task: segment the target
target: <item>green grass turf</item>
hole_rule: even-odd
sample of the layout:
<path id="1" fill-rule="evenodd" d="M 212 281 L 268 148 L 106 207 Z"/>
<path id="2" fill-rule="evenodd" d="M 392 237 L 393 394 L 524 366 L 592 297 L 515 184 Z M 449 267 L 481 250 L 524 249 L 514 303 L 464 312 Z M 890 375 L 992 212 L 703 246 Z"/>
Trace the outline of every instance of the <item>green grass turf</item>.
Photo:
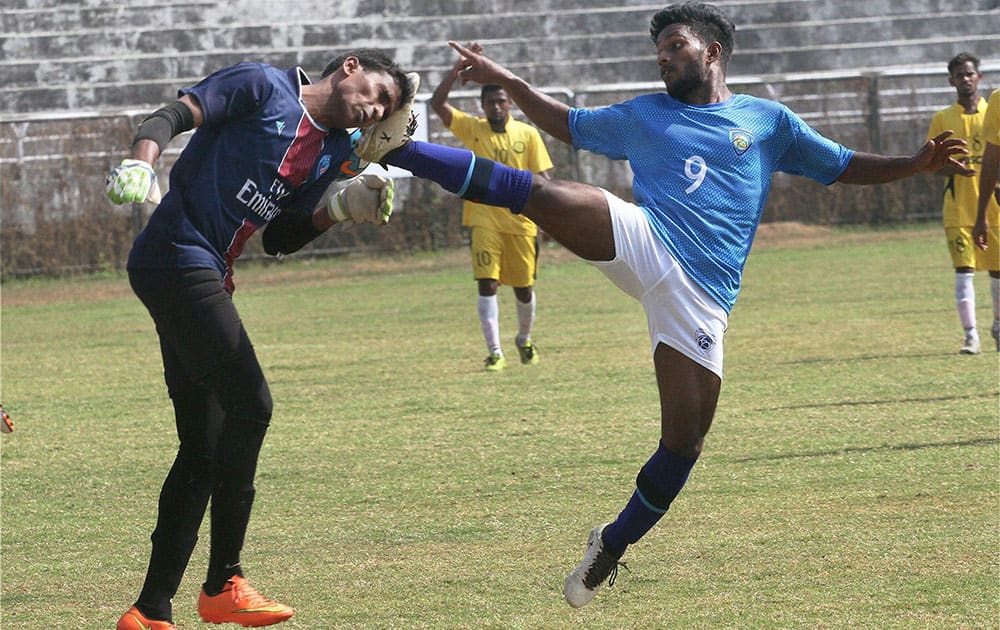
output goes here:
<path id="1" fill-rule="evenodd" d="M 348 259 L 238 268 L 236 299 L 270 382 L 277 406 L 259 466 L 257 499 L 243 559 L 251 581 L 266 594 L 298 608 L 287 628 L 994 628 L 1000 618 L 1000 428 L 998 358 L 989 338 L 990 300 L 985 273 L 976 276 L 983 355 L 958 356 L 961 335 L 953 302 L 953 276 L 938 226 L 882 231 L 763 230 L 726 338 L 726 376 L 716 421 L 690 482 L 663 521 L 626 555 L 630 570 L 586 608 L 574 612 L 561 599 L 562 578 L 579 560 L 591 526 L 614 517 L 631 492 L 636 471 L 657 446 L 658 407 L 643 311 L 593 269 L 554 246 L 543 251 L 535 338 L 543 362 L 527 369 L 516 362 L 513 295 L 501 291 L 502 334 L 512 361 L 504 374 L 482 372 L 483 348 L 465 251 L 395 258 Z M 2 625 L 5 629 L 110 628 L 141 588 L 159 487 L 174 455 L 175 435 L 152 324 L 121 276 L 7 282 L 2 293 L 2 400 L 17 429 L 0 440 Z M 207 523 L 173 608 L 179 628 L 202 627 L 194 606 L 207 561 Z"/>

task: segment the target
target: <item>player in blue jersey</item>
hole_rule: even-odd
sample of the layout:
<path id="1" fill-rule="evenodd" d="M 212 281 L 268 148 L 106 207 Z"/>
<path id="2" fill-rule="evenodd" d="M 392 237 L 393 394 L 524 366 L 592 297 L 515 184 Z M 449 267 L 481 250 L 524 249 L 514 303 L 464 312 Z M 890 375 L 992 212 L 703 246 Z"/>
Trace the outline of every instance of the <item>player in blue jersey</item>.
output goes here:
<path id="1" fill-rule="evenodd" d="M 556 139 L 616 159 L 627 159 L 634 174 L 634 204 L 624 201 L 602 189 L 570 181 L 550 181 L 475 156 L 462 149 L 406 140 L 403 111 L 363 133 L 361 157 L 400 166 L 463 197 L 523 213 L 559 242 L 603 271 L 619 288 L 642 303 L 647 316 L 660 399 L 660 436 L 654 453 L 640 469 L 632 496 L 615 520 L 592 529 L 583 560 L 565 579 L 564 595 L 573 608 L 588 604 L 606 580 L 613 581 L 621 555 L 661 518 L 681 490 L 699 455 L 714 415 L 722 381 L 723 335 L 739 289 L 743 269 L 775 171 L 804 175 L 824 183 L 877 184 L 940 169 L 965 153 L 965 142 L 943 133 L 928 141 L 913 157 L 892 157 L 855 152 L 821 136 L 781 104 L 730 92 L 724 76 L 734 43 L 734 24 L 715 7 L 699 3 L 670 5 L 652 17 L 650 32 L 666 93 L 648 94 L 614 106 L 591 110 L 573 108 L 538 91 L 521 78 L 482 55 L 451 42 L 465 61 L 462 74 L 467 81 L 502 85 L 528 118 Z"/>
<path id="2" fill-rule="evenodd" d="M 166 383 L 175 414 L 180 447 L 162 488 L 146 579 L 137 601 L 118 621 L 118 630 L 173 629 L 171 603 L 190 558 L 204 514 L 211 498 L 209 563 L 198 603 L 199 616 L 207 622 L 262 626 L 284 621 L 295 613 L 290 607 L 264 598 L 244 578 L 240 558 L 255 493 L 254 478 L 259 453 L 272 413 L 272 400 L 263 372 L 232 300 L 232 268 L 250 235 L 264 226 L 264 247 L 271 254 L 294 251 L 339 221 L 387 223 L 392 207 L 392 180 L 375 176 L 358 176 L 364 165 L 353 149 L 361 131 L 347 131 L 373 125 L 395 110 L 408 109 L 418 84 L 381 52 L 364 49 L 341 55 L 327 66 L 320 81 L 312 82 L 301 68 L 282 70 L 259 63 L 243 63 L 217 71 L 193 86 L 179 91 L 179 98 L 143 120 L 131 149 L 131 156 L 107 176 L 107 194 L 114 203 L 138 203 L 159 196 L 152 166 L 174 135 L 197 128 L 171 170 L 169 189 L 135 242 L 127 264 L 131 286 L 154 320 L 159 337 Z"/>

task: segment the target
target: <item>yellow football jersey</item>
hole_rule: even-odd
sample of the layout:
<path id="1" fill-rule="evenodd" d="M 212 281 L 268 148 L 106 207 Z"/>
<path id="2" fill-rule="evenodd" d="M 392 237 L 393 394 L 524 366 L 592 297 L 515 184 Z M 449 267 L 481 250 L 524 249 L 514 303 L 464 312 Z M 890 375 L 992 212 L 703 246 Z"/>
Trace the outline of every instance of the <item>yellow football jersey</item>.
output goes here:
<path id="1" fill-rule="evenodd" d="M 928 140 L 946 130 L 954 130 L 954 138 L 961 138 L 967 141 L 969 154 L 967 160 L 977 171 L 977 176 L 968 177 L 954 174 L 948 178 L 944 192 L 943 215 L 944 227 L 972 226 L 976 219 L 978 201 L 979 171 L 985 146 L 983 128 L 987 107 L 987 100 L 980 96 L 977 114 L 965 114 L 963 106 L 957 103 L 934 114 L 928 134 Z"/>
<path id="2" fill-rule="evenodd" d="M 494 132 L 485 118 L 478 118 L 452 108 L 452 119 L 450 129 L 459 140 L 476 155 L 516 168 L 539 173 L 554 168 L 551 159 L 537 129 L 530 125 L 510 118 L 503 133 Z M 463 205 L 463 225 L 484 227 L 503 233 L 537 236 L 537 226 L 527 218 L 511 213 L 508 209 L 465 201 Z"/>

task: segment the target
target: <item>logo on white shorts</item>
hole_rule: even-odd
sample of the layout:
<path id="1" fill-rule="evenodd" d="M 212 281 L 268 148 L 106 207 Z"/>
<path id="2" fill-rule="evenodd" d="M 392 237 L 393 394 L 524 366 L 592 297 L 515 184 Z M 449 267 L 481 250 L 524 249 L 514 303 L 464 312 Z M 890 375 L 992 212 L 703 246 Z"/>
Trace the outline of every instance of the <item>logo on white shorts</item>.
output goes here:
<path id="1" fill-rule="evenodd" d="M 711 351 L 716 344 L 715 338 L 708 332 L 701 328 L 696 330 L 696 340 L 699 347 L 703 352 L 707 353 Z"/>

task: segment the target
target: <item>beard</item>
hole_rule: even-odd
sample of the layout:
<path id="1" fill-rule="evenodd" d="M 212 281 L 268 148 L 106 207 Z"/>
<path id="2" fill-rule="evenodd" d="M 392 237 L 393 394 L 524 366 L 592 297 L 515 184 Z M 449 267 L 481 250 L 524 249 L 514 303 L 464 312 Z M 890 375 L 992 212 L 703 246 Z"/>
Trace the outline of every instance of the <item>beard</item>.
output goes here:
<path id="1" fill-rule="evenodd" d="M 695 91 L 703 86 L 707 80 L 707 72 L 704 66 L 696 64 L 688 64 L 684 69 L 683 74 L 672 81 L 665 81 L 668 94 L 674 98 L 683 101 Z"/>
<path id="2" fill-rule="evenodd" d="M 505 113 L 503 114 L 487 114 L 486 117 L 487 121 L 492 125 L 497 126 L 504 126 L 508 119 L 509 114 Z"/>

